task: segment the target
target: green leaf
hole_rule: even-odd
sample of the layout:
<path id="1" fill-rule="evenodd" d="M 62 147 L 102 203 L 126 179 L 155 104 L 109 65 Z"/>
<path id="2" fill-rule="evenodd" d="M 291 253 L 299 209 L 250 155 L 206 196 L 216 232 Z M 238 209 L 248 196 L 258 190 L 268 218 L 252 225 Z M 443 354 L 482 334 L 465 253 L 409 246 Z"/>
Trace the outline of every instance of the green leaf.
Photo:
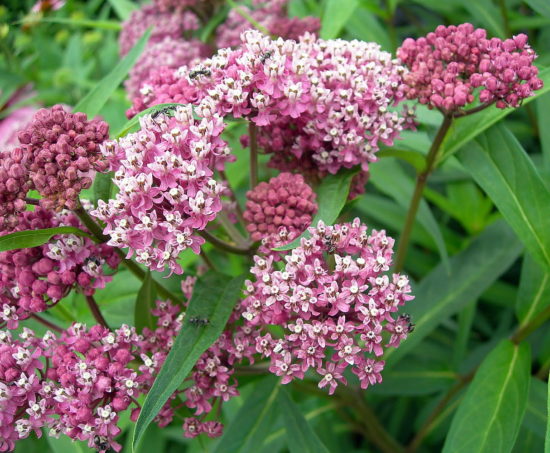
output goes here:
<path id="1" fill-rule="evenodd" d="M 112 180 L 112 175 L 109 173 L 96 173 L 93 184 L 94 206 L 97 206 L 97 202 L 100 200 L 106 201 L 111 198 L 111 190 L 113 185 Z"/>
<path id="2" fill-rule="evenodd" d="M 226 5 L 224 5 L 217 11 L 215 15 L 211 17 L 201 31 L 200 36 L 201 41 L 208 42 L 220 24 L 226 20 L 230 8 Z"/>
<path id="3" fill-rule="evenodd" d="M 493 125 L 517 109 L 510 108 L 501 109 L 491 106 L 483 111 L 455 120 L 440 149 L 440 160 L 443 160 L 455 153 L 466 144 Z M 550 91 L 550 68 L 546 68 L 539 73 L 539 77 L 543 80 L 544 84 L 543 88 L 535 92 L 534 96 L 524 100 L 523 105 L 525 105 Z"/>
<path id="4" fill-rule="evenodd" d="M 99 112 L 112 94 L 119 86 L 142 53 L 149 39 L 152 29 L 148 29 L 139 40 L 123 59 L 113 68 L 114 69 L 98 83 L 94 87 L 73 109 L 76 112 L 83 112 L 90 118 L 95 117 Z"/>
<path id="5" fill-rule="evenodd" d="M 474 179 L 489 196 L 531 254 L 541 264 L 550 269 L 550 198 L 550 193 L 537 171 L 533 163 L 514 136 L 504 126 L 496 126 L 474 142 L 459 152 L 459 159 L 471 174 Z"/>
<path id="6" fill-rule="evenodd" d="M 0 237 L 0 252 L 26 248 L 36 247 L 46 243 L 55 235 L 60 235 L 69 234 L 91 238 L 89 234 L 76 227 L 63 226 L 65 227 L 61 227 L 33 230 L 26 230 L 5 235 Z"/>
<path id="7" fill-rule="evenodd" d="M 349 19 L 351 18 L 358 6 L 358 0 L 326 0 L 325 7 L 321 21 L 321 27 L 320 36 L 324 39 L 332 39 L 337 38 Z"/>
<path id="8" fill-rule="evenodd" d="M 173 108 L 184 105 L 185 104 L 171 103 L 162 103 L 146 109 L 140 112 L 128 121 L 126 123 L 118 132 L 115 136 L 117 139 L 128 134 L 129 133 L 137 130 L 137 126 L 139 125 L 139 119 L 144 116 L 149 114 L 154 113 L 162 109 Z"/>
<path id="9" fill-rule="evenodd" d="M 259 451 L 271 429 L 277 412 L 274 406 L 281 387 L 276 376 L 271 375 L 254 384 L 255 386 L 252 392 L 246 399 L 244 403 L 227 428 L 214 453 L 254 453 Z"/>
<path id="10" fill-rule="evenodd" d="M 329 453 L 328 449 L 322 442 L 306 420 L 301 411 L 292 400 L 285 389 L 280 389 L 278 401 L 280 408 L 284 414 L 283 418 L 287 434 L 287 447 L 291 453 Z"/>
<path id="11" fill-rule="evenodd" d="M 173 392 L 179 387 L 187 376 L 198 359 L 221 334 L 237 301 L 244 280 L 244 276 L 233 278 L 222 274 L 211 272 L 200 278 L 195 285 L 192 298 L 186 313 L 186 320 L 171 349 L 166 360 L 145 400 L 134 430 L 132 442 L 134 451 L 146 429 Z M 207 319 L 209 323 L 205 326 L 195 326 L 188 321 L 193 318 Z"/>
<path id="12" fill-rule="evenodd" d="M 534 320 L 550 303 L 550 271 L 544 268 L 529 255 L 525 255 L 522 268 L 520 282 L 516 304 L 516 314 L 520 322 L 520 326 L 524 326 Z"/>
<path id="13" fill-rule="evenodd" d="M 45 431 L 44 435 L 53 453 L 91 453 L 95 451 L 91 449 L 83 442 L 79 441 L 75 441 L 67 436 L 62 434 L 59 438 L 56 438 L 49 436 L 46 429 L 43 430 Z"/>
<path id="14" fill-rule="evenodd" d="M 127 20 L 132 12 L 138 9 L 138 6 L 130 0 L 109 0 L 109 2 L 115 11 L 118 17 L 123 21 Z"/>
<path id="15" fill-rule="evenodd" d="M 525 0 L 526 3 L 536 12 L 548 18 L 550 18 L 550 3 L 546 0 Z"/>
<path id="16" fill-rule="evenodd" d="M 151 311 L 154 308 L 157 294 L 156 287 L 152 278 L 150 269 L 146 273 L 146 274 L 140 289 L 137 295 L 134 312 L 134 320 L 136 329 L 138 333 L 142 331 L 144 327 L 147 327 L 153 329 L 156 323 Z"/>
<path id="17" fill-rule="evenodd" d="M 499 11 L 495 5 L 489 0 L 477 0 L 475 1 L 469 1 L 461 3 L 477 21 L 481 22 L 491 33 L 504 39 L 506 35 Z"/>
<path id="18" fill-rule="evenodd" d="M 521 250 L 521 245 L 509 227 L 502 221 L 498 221 L 486 228 L 467 248 L 450 259 L 450 274 L 441 263 L 413 289 L 415 299 L 407 304 L 406 311 L 410 314 L 415 325 L 415 329 L 397 349 L 391 348 L 386 351 L 384 355 L 388 367 L 413 350 L 418 347 L 419 343 L 439 325 L 451 316 L 479 297 L 517 258 Z"/>
<path id="19" fill-rule="evenodd" d="M 485 358 L 459 407 L 453 418 L 443 449 L 443 453 L 506 453 L 512 451 L 525 411 L 529 389 L 530 375 L 530 350 L 528 344 L 515 345 L 508 340 L 504 340 Z"/>
<path id="20" fill-rule="evenodd" d="M 548 391 L 546 383 L 532 376 L 524 421 L 523 422 L 524 426 L 544 439 L 546 431 L 547 419 L 547 393 Z"/>
<path id="21" fill-rule="evenodd" d="M 426 160 L 424 155 L 419 152 L 410 150 L 390 149 L 385 149 L 377 152 L 377 157 L 381 158 L 388 157 L 395 157 L 409 163 L 415 168 L 417 172 L 421 172 L 425 168 L 426 164 Z"/>
<path id="22" fill-rule="evenodd" d="M 403 169 L 395 159 L 388 158 L 381 160 L 370 168 L 370 181 L 382 192 L 390 196 L 399 204 L 408 208 L 414 190 L 415 182 Z M 417 220 L 431 235 L 436 245 L 443 262 L 446 267 L 450 266 L 445 242 L 438 224 L 425 200 L 421 200 L 417 216 Z"/>
<path id="23" fill-rule="evenodd" d="M 93 28 L 104 30 L 112 30 L 119 31 L 123 28 L 119 22 L 107 20 L 97 20 L 81 19 L 73 18 L 51 17 L 41 17 L 36 21 L 43 23 L 50 23 L 61 24 L 78 27 Z M 33 15 L 32 20 L 27 23 L 35 23 L 35 19 Z M 24 20 L 18 23 L 24 24 L 28 21 Z"/>
<path id="24" fill-rule="evenodd" d="M 539 131 L 540 141 L 543 157 L 544 168 L 550 170 L 550 129 L 547 125 L 548 120 L 550 117 L 550 94 L 547 94 L 536 100 L 537 123 Z"/>
<path id="25" fill-rule="evenodd" d="M 548 383 L 548 389 L 547 408 L 547 424 L 545 440 L 545 453 L 550 453 L 550 417 L 548 414 L 550 414 L 550 378 L 549 376 Z"/>
<path id="26" fill-rule="evenodd" d="M 361 8 L 354 11 L 350 18 L 347 21 L 345 26 L 347 31 L 351 33 L 354 38 L 364 41 L 373 42 L 380 44 L 382 49 L 388 51 L 392 50 L 391 40 L 385 28 L 381 25 L 376 16 L 369 11 L 363 8 Z"/>
<path id="27" fill-rule="evenodd" d="M 322 220 L 327 225 L 331 225 L 337 219 L 347 200 L 349 193 L 351 182 L 357 171 L 354 169 L 342 171 L 335 175 L 329 175 L 322 181 L 317 190 L 317 197 L 318 211 L 312 221 L 312 225 L 316 226 L 318 222 Z M 290 250 L 300 245 L 301 239 L 311 237 L 310 233 L 306 230 L 303 234 L 287 245 L 274 249 L 277 250 Z"/>

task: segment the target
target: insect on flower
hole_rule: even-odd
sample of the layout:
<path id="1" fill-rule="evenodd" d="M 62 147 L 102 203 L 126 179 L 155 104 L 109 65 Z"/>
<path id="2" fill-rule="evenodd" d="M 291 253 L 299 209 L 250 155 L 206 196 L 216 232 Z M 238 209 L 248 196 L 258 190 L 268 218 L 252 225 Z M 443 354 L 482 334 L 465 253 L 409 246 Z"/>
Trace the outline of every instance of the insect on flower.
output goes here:
<path id="1" fill-rule="evenodd" d="M 98 435 L 94 435 L 94 444 L 98 452 L 99 451 L 107 451 L 110 449 L 110 445 L 106 442 L 106 439 Z"/>
<path id="2" fill-rule="evenodd" d="M 197 70 L 192 70 L 189 74 L 189 78 L 194 80 L 195 79 L 199 76 L 201 75 L 206 76 L 210 76 L 212 72 L 206 69 L 195 69 Z"/>
<path id="3" fill-rule="evenodd" d="M 260 61 L 264 65 L 268 58 L 269 59 L 273 54 L 273 52 L 271 51 L 269 51 L 261 55 L 260 60 Z"/>
<path id="4" fill-rule="evenodd" d="M 193 317 L 189 319 L 189 323 L 194 326 L 197 327 L 204 327 L 208 325 L 209 324 L 209 320 L 205 318 Z"/>

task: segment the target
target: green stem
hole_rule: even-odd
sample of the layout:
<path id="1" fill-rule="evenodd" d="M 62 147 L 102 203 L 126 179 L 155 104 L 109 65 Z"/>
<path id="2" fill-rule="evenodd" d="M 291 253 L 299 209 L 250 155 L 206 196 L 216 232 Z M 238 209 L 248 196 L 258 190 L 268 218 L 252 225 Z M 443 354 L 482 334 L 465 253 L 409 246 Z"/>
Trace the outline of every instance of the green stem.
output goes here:
<path id="1" fill-rule="evenodd" d="M 63 332 L 63 329 L 55 324 L 45 319 L 38 315 L 33 313 L 32 315 L 31 313 L 31 318 L 37 321 L 45 326 L 50 329 L 55 331 L 59 333 Z"/>
<path id="2" fill-rule="evenodd" d="M 96 238 L 102 242 L 106 242 L 110 239 L 103 234 L 101 227 L 93 220 L 80 204 L 74 211 L 81 221 Z M 144 270 L 139 267 L 134 261 L 127 259 L 124 253 L 121 249 L 115 247 L 114 250 L 121 258 L 122 262 L 136 277 L 142 281 L 145 279 L 146 274 Z M 157 288 L 157 292 L 162 298 L 169 299 L 176 304 L 180 299 L 174 294 L 154 279 L 153 280 Z"/>
<path id="3" fill-rule="evenodd" d="M 253 248 L 243 248 L 235 246 L 224 241 L 218 238 L 207 231 L 203 230 L 198 232 L 203 238 L 217 248 L 223 251 L 235 254 L 244 255 L 249 255 L 253 252 Z"/>
<path id="4" fill-rule="evenodd" d="M 257 134 L 257 129 L 255 124 L 251 120 L 249 123 L 250 155 L 250 189 L 254 189 L 258 183 L 258 157 Z"/>
<path id="5" fill-rule="evenodd" d="M 247 224 L 243 216 L 243 212 L 241 207 L 236 196 L 235 192 L 232 188 L 226 173 L 225 171 L 221 170 L 219 173 L 220 177 L 224 180 L 230 193 L 230 199 L 235 203 L 235 207 L 237 217 L 239 221 L 243 227 Z"/>
<path id="6" fill-rule="evenodd" d="M 99 307 L 93 296 L 86 296 L 86 300 L 92 314 L 97 322 L 104 327 L 110 330 L 110 328 L 99 308 Z"/>
<path id="7" fill-rule="evenodd" d="M 403 268 L 409 244 L 410 237 L 418 209 L 421 201 L 424 188 L 427 182 L 428 177 L 434 168 L 438 152 L 445 137 L 452 123 L 453 116 L 445 115 L 442 123 L 432 144 L 426 159 L 426 165 L 423 171 L 417 175 L 416 184 L 410 204 L 402 233 L 399 242 L 395 264 L 395 272 L 400 272 Z"/>
<path id="8" fill-rule="evenodd" d="M 214 264 L 210 259 L 203 249 L 201 249 L 200 255 L 203 260 L 208 268 L 213 271 L 215 271 L 217 270 L 215 265 Z"/>
<path id="9" fill-rule="evenodd" d="M 435 421 L 438 417 L 445 409 L 447 405 L 452 399 L 457 394 L 461 391 L 463 387 L 467 385 L 473 378 L 477 369 L 477 368 L 470 373 L 462 378 L 447 392 L 430 414 L 424 423 L 406 449 L 406 453 L 414 453 L 418 449 L 426 435 L 430 432 Z"/>
<path id="10" fill-rule="evenodd" d="M 247 240 L 241 233 L 233 224 L 229 219 L 226 213 L 222 210 L 218 215 L 217 218 L 220 223 L 234 242 L 240 246 L 246 247 L 250 245 Z"/>
<path id="11" fill-rule="evenodd" d="M 528 337 L 532 333 L 536 330 L 550 318 L 550 306 L 549 306 L 540 313 L 530 322 L 526 324 L 519 327 L 510 339 L 513 343 L 518 344 Z"/>

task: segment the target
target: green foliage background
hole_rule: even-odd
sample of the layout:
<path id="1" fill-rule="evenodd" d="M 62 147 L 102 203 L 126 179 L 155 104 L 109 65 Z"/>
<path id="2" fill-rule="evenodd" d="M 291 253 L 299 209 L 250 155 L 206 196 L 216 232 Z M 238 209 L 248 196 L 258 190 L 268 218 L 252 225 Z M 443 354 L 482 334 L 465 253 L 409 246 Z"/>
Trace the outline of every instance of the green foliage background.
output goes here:
<path id="1" fill-rule="evenodd" d="M 353 452 L 517 452 L 542 452 L 547 431 L 547 380 L 550 363 L 550 192 L 550 94 L 542 94 L 518 110 L 490 110 L 456 121 L 442 146 L 442 158 L 425 191 L 413 233 L 405 268 L 414 281 L 415 300 L 407 308 L 417 327 L 400 349 L 387 351 L 383 383 L 362 393 L 344 389 L 333 398 L 318 392 L 310 381 L 280 388 L 273 377 L 245 375 L 239 377 L 241 395 L 222 407 L 227 430 L 222 440 L 184 440 L 179 423 L 162 430 L 150 425 L 137 452 Z M 121 22 L 136 5 L 128 0 L 69 0 L 61 10 L 41 18 L 27 16 L 33 1 L 5 0 L 0 8 L 0 106 L 23 84 L 31 82 L 37 94 L 33 101 L 48 105 L 59 103 L 76 105 L 119 63 L 117 37 Z M 375 41 L 393 53 L 405 37 L 424 35 L 440 24 L 471 22 L 488 30 L 489 34 L 503 38 L 522 32 L 527 32 L 548 90 L 550 82 L 550 26 L 550 2 L 546 0 L 290 0 L 290 16 L 316 15 L 322 19 L 321 37 Z M 371 227 L 387 229 L 393 237 L 399 237 L 414 185 L 416 173 L 423 169 L 426 154 L 442 119 L 439 113 L 418 107 L 419 131 L 405 132 L 393 148 L 380 151 L 380 161 L 372 165 L 366 195 L 342 207 L 335 188 L 344 180 L 328 181 L 321 200 L 325 215 L 350 219 L 357 215 Z M 131 316 L 154 298 L 152 279 L 145 285 L 127 271 L 119 272 L 105 290 L 97 292 L 97 299 L 110 325 L 148 323 Z M 242 202 L 247 188 L 248 157 L 238 141 L 246 126 L 233 122 L 225 133 L 239 160 L 226 171 Z M 73 321 L 94 322 L 80 296 L 75 293 L 49 311 L 65 327 Z M 88 447 L 63 439 L 44 438 L 19 442 L 16 452 L 86 452 Z M 120 86 L 98 110 L 116 132 L 126 124 L 125 111 L 129 104 Z M 215 255 L 216 263 L 234 277 L 246 272 L 246 261 L 236 256 Z M 122 421 L 124 453 L 131 452 L 132 422 Z M 191 252 L 181 257 L 184 268 L 194 269 L 196 257 Z M 180 295 L 177 278 L 162 281 Z M 27 325 L 41 333 L 44 328 L 29 321 Z M 262 167 L 262 179 L 272 175 Z M 95 195 L 104 192 L 97 182 Z M 12 110 L 0 110 L 1 119 Z"/>

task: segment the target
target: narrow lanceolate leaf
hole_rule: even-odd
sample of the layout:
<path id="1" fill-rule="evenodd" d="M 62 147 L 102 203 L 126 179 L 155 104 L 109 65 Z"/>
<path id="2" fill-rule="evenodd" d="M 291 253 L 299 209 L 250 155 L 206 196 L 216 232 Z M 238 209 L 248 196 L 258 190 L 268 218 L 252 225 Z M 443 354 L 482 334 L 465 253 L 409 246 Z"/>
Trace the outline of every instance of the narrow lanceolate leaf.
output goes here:
<path id="1" fill-rule="evenodd" d="M 548 388 L 547 409 L 547 424 L 545 440 L 545 453 L 550 453 L 550 415 L 549 417 L 550 411 L 550 377 L 549 375 L 548 384 Z"/>
<path id="2" fill-rule="evenodd" d="M 240 293 L 244 277 L 233 278 L 222 274 L 211 272 L 198 280 L 194 288 L 193 295 L 186 313 L 186 319 L 162 368 L 145 400 L 133 434 L 132 444 L 134 449 L 148 426 L 172 393 L 179 387 L 187 376 L 198 359 L 222 333 Z M 189 321 L 196 319 L 207 322 L 205 325 Z"/>
<path id="3" fill-rule="evenodd" d="M 523 425 L 542 439 L 546 438 L 545 437 L 547 422 L 547 397 L 548 387 L 546 382 L 544 382 L 537 378 L 531 377 L 530 387 L 525 416 L 523 421 Z"/>
<path id="4" fill-rule="evenodd" d="M 539 135 L 543 159 L 544 168 L 550 171 L 550 128 L 547 126 L 548 118 L 550 118 L 550 93 L 548 93 L 536 100 L 537 123 L 539 130 Z M 547 7 L 550 9 L 550 2 Z"/>
<path id="5" fill-rule="evenodd" d="M 490 130 L 473 143 L 463 148 L 459 153 L 459 159 L 472 175 L 474 179 L 489 196 L 531 254 L 540 263 L 550 269 L 550 193 L 529 157 L 514 136 L 503 126 L 498 125 Z"/>
<path id="6" fill-rule="evenodd" d="M 149 28 L 125 57 L 114 67 L 112 71 L 99 82 L 74 108 L 74 112 L 82 112 L 87 114 L 89 118 L 95 117 L 124 79 L 139 57 L 142 53 L 147 43 L 151 33 Z"/>
<path id="7" fill-rule="evenodd" d="M 419 285 L 414 288 L 415 299 L 407 304 L 406 309 L 416 326 L 414 331 L 397 349 L 389 348 L 384 355 L 388 367 L 411 351 L 440 324 L 463 308 L 473 300 L 477 299 L 518 257 L 522 248 L 520 243 L 509 227 L 502 221 L 498 221 L 485 229 L 467 248 L 450 259 L 450 275 L 441 263 L 423 279 Z"/>
<path id="8" fill-rule="evenodd" d="M 267 436 L 272 430 L 278 412 L 275 407 L 277 396 L 281 387 L 276 376 L 271 375 L 265 378 L 260 382 L 256 384 L 254 390 L 246 399 L 244 404 L 229 424 L 214 453 L 254 453 L 260 451 L 263 444 Z"/>
<path id="9" fill-rule="evenodd" d="M 285 389 L 281 389 L 279 393 L 278 402 L 283 415 L 283 419 L 286 431 L 287 445 L 290 453 L 329 453 L 328 449 L 320 440 L 303 415 L 301 411 L 292 400 Z"/>
<path id="10" fill-rule="evenodd" d="M 352 16 L 359 3 L 358 0 L 327 0 L 325 3 L 325 9 L 321 21 L 321 27 L 320 36 L 324 39 L 332 39 L 337 38 L 347 22 Z"/>
<path id="11" fill-rule="evenodd" d="M 508 340 L 504 340 L 485 358 L 459 407 L 453 419 L 443 449 L 443 453 L 507 453 L 512 450 L 524 416 L 528 396 L 530 379 L 530 350 L 528 344 L 515 345 Z"/>
<path id="12" fill-rule="evenodd" d="M 128 121 L 125 124 L 114 136 L 115 138 L 119 138 L 124 136 L 131 132 L 134 132 L 139 124 L 139 119 L 144 116 L 149 114 L 153 114 L 162 110 L 174 109 L 179 106 L 183 106 L 185 104 L 171 103 L 162 103 L 146 109 L 140 112 Z"/>
<path id="13" fill-rule="evenodd" d="M 148 269 L 137 296 L 134 312 L 134 318 L 136 330 L 140 332 L 146 327 L 153 329 L 155 326 L 155 320 L 151 312 L 154 307 L 156 299 L 156 286 L 151 275 L 151 271 Z"/>
<path id="14" fill-rule="evenodd" d="M 546 0 L 525 0 L 528 5 L 536 12 L 548 18 L 550 18 L 550 3 Z"/>
<path id="15" fill-rule="evenodd" d="M 124 21 L 128 19 L 130 15 L 133 11 L 138 9 L 138 5 L 129 0 L 109 0 L 109 2 L 112 6 L 116 13 L 119 18 Z"/>
<path id="16" fill-rule="evenodd" d="M 97 202 L 100 200 L 106 201 L 110 199 L 111 195 L 112 184 L 112 174 L 108 173 L 96 173 L 93 184 L 94 205 L 97 206 Z"/>
<path id="17" fill-rule="evenodd" d="M 26 230 L 5 235 L 0 237 L 0 252 L 19 249 L 35 247 L 45 244 L 55 235 L 69 235 L 69 234 L 91 238 L 89 234 L 75 227 L 64 226 L 66 227 L 61 227 L 33 230 Z"/>
<path id="18" fill-rule="evenodd" d="M 523 262 L 520 283 L 516 305 L 516 313 L 522 327 L 532 321 L 546 308 L 550 305 L 550 271 L 541 265 L 528 255 L 526 255 Z"/>
<path id="19" fill-rule="evenodd" d="M 323 180 L 317 190 L 317 197 L 318 211 L 312 222 L 312 226 L 316 226 L 319 221 L 323 221 L 327 225 L 331 225 L 337 219 L 347 200 L 349 193 L 351 182 L 358 170 L 348 170 L 342 171 L 335 175 L 329 175 Z M 290 243 L 275 250 L 290 250 L 300 245 L 301 239 L 310 237 L 309 231 L 307 231 Z"/>
<path id="20" fill-rule="evenodd" d="M 454 123 L 446 137 L 440 149 L 441 160 L 442 160 L 455 153 L 465 145 L 496 123 L 516 110 L 512 108 L 498 109 L 494 106 L 490 107 L 478 113 L 458 119 Z M 523 105 L 528 103 L 550 91 L 550 68 L 546 68 L 539 73 L 539 77 L 543 80 L 544 84 L 543 88 L 535 92 L 534 96 L 524 100 Z"/>
<path id="21" fill-rule="evenodd" d="M 408 208 L 414 189 L 415 182 L 413 178 L 409 177 L 399 164 L 395 158 L 381 159 L 377 164 L 372 166 L 370 180 L 379 190 L 393 198 L 397 203 L 404 207 Z M 420 204 L 417 216 L 417 220 L 430 234 L 438 250 L 444 264 L 448 269 L 449 263 L 446 246 L 440 228 L 429 207 L 426 201 L 422 200 Z"/>

